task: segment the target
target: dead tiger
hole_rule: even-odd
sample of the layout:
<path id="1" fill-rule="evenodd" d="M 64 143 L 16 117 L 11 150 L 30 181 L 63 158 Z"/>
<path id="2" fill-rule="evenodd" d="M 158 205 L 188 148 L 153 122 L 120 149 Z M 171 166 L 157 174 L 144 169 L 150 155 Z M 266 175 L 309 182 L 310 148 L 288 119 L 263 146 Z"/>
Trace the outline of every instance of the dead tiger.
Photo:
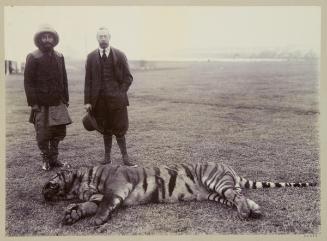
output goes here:
<path id="1" fill-rule="evenodd" d="M 102 165 L 89 168 L 83 167 L 76 170 L 63 170 L 59 172 L 44 185 L 42 192 L 46 201 L 54 201 L 74 199 L 77 198 L 84 202 L 71 204 L 66 208 L 63 220 L 63 224 L 72 224 L 84 217 L 93 216 L 93 225 L 100 225 L 106 222 L 110 217 L 111 212 L 121 205 L 128 206 L 149 203 L 170 203 L 182 201 L 193 201 L 212 200 L 226 205 L 231 207 L 233 206 L 237 208 L 238 215 L 242 220 L 251 217 L 255 218 L 261 215 L 260 207 L 257 203 L 245 197 L 241 192 L 241 188 L 247 188 L 251 189 L 275 187 L 300 187 L 315 186 L 315 183 L 282 183 L 249 181 L 239 176 L 231 167 L 224 164 L 214 163 L 200 163 L 196 164 L 181 164 L 168 167 L 166 166 L 149 168 L 107 165 Z"/>

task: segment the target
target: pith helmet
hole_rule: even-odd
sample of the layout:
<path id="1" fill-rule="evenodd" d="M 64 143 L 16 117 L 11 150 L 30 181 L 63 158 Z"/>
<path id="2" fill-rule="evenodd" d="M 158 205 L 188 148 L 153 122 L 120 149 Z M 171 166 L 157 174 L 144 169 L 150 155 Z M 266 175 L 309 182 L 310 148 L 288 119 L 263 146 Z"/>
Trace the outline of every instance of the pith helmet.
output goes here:
<path id="1" fill-rule="evenodd" d="M 54 30 L 54 28 L 49 25 L 44 25 L 40 26 L 39 30 L 35 33 L 34 38 L 34 42 L 37 47 L 40 48 L 40 40 L 41 34 L 46 33 L 51 33 L 54 37 L 54 46 L 56 46 L 57 45 L 59 41 L 59 37 L 58 33 Z"/>

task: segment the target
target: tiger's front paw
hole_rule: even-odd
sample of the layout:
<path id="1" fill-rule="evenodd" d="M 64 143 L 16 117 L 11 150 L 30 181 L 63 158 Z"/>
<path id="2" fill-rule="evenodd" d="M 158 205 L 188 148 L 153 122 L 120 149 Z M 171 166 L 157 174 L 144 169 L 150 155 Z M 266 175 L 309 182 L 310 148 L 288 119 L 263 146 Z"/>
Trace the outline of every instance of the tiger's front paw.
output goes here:
<path id="1" fill-rule="evenodd" d="M 77 204 L 70 204 L 66 209 L 64 213 L 64 218 L 62 222 L 65 225 L 71 225 L 76 222 L 82 218 L 82 210 L 81 210 L 79 205 Z"/>

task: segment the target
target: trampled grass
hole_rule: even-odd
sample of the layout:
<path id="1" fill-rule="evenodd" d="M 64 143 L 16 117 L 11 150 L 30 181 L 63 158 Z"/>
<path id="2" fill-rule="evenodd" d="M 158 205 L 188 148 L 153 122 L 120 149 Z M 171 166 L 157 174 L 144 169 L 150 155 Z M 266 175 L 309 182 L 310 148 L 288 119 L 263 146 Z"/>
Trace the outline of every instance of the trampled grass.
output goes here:
<path id="1" fill-rule="evenodd" d="M 210 161 L 231 164 L 240 175 L 254 180 L 319 182 L 319 164 L 318 89 L 317 64 L 313 62 L 210 62 L 206 63 L 186 63 L 175 68 L 167 68 L 143 71 L 133 71 L 134 82 L 129 92 L 130 100 L 129 114 L 130 128 L 127 137 L 127 143 L 130 156 L 140 165 L 149 166 L 177 163 Z M 89 223 L 89 218 L 70 226 L 61 226 L 62 212 L 68 202 L 63 202 L 52 205 L 45 203 L 41 195 L 41 189 L 44 183 L 55 171 L 47 172 L 41 171 L 41 158 L 36 144 L 33 126 L 27 122 L 29 113 L 23 88 L 23 75 L 7 76 L 6 83 L 6 230 L 8 236 L 35 235 L 77 235 L 92 234 L 115 235 L 136 234 L 223 234 L 318 233 L 320 225 L 320 194 L 319 187 L 284 189 L 254 190 L 245 191 L 247 195 L 261 205 L 264 215 L 260 220 L 241 221 L 237 218 L 234 210 L 209 202 L 196 202 L 169 204 L 151 204 L 120 209 L 112 215 L 112 219 L 96 230 Z M 80 71 L 75 70 L 68 73 L 70 94 L 70 105 L 69 110 L 74 123 L 68 126 L 66 139 L 60 144 L 60 159 L 69 163 L 74 167 L 95 165 L 105 155 L 101 135 L 84 130 L 81 123 L 84 112 L 83 107 L 84 69 L 80 65 Z M 117 163 L 121 162 L 116 143 L 113 147 L 113 161 Z"/>

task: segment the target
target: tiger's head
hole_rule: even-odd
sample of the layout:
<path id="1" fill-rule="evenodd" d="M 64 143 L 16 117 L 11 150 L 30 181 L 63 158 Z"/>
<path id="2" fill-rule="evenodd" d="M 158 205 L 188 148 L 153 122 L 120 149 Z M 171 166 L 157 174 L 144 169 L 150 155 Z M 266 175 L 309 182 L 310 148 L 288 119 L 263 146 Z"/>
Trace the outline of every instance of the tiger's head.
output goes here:
<path id="1" fill-rule="evenodd" d="M 43 198 L 44 196 L 45 201 L 54 201 L 67 200 L 75 198 L 75 195 L 71 191 L 73 184 L 73 182 L 76 176 L 76 173 L 70 170 L 62 170 L 59 172 L 51 178 L 50 179 L 44 186 L 42 190 Z"/>

